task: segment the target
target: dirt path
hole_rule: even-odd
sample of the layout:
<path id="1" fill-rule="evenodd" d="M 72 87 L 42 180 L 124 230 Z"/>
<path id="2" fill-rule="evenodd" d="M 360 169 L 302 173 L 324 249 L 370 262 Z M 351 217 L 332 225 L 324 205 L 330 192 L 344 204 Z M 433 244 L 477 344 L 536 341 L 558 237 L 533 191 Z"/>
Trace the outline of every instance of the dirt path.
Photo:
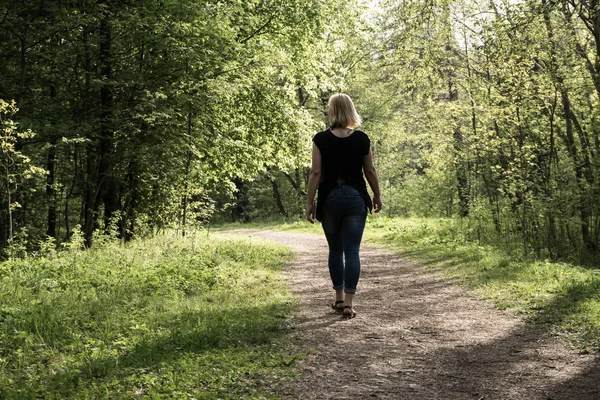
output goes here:
<path id="1" fill-rule="evenodd" d="M 301 348 L 311 349 L 310 356 L 301 364 L 303 378 L 278 390 L 287 399 L 494 399 L 580 399 L 585 400 L 600 399 L 600 358 L 590 355 L 579 355 L 541 329 L 525 324 L 515 317 L 494 309 L 487 303 L 450 283 L 448 279 L 373 245 L 363 245 L 361 249 L 362 271 L 355 303 L 358 315 L 354 320 L 342 320 L 330 307 L 333 295 L 326 265 L 327 253 L 326 241 L 323 236 L 265 231 L 239 232 L 286 244 L 297 252 L 297 258 L 286 268 L 286 276 L 294 293 L 300 298 L 302 307 L 291 322 L 296 330 Z"/>

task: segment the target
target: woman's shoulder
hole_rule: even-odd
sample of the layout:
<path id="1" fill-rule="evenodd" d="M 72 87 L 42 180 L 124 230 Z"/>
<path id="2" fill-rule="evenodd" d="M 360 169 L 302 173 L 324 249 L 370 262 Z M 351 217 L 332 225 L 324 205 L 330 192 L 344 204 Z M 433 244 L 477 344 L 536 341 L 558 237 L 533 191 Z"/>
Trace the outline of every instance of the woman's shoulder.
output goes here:
<path id="1" fill-rule="evenodd" d="M 356 130 L 353 132 L 353 136 L 355 135 L 356 139 L 361 141 L 363 142 L 370 143 L 370 139 L 368 135 L 365 132 L 361 130 Z"/>
<path id="2" fill-rule="evenodd" d="M 314 135 L 313 140 L 313 141 L 318 142 L 322 141 L 328 137 L 329 133 L 328 134 L 329 129 L 326 129 L 326 130 L 318 132 Z"/>
<path id="3" fill-rule="evenodd" d="M 318 132 L 314 135 L 313 140 L 314 141 L 326 140 L 334 136 L 331 132 L 331 131 L 328 127 L 328 129 Z M 352 132 L 352 137 L 359 139 L 366 140 L 364 139 L 369 140 L 369 137 L 364 131 L 356 129 Z"/>

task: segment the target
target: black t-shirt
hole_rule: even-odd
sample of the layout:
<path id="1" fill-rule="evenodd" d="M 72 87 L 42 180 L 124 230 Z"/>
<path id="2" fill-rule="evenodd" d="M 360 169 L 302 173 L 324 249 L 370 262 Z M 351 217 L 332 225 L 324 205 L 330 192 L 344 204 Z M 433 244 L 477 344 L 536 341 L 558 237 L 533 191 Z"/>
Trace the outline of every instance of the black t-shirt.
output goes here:
<path id="1" fill-rule="evenodd" d="M 318 194 L 316 216 L 320 222 L 322 219 L 324 202 L 329 193 L 337 184 L 338 177 L 340 178 L 347 184 L 356 188 L 363 198 L 370 211 L 372 207 L 371 200 L 367 191 L 365 180 L 363 176 L 363 163 L 364 157 L 369 153 L 370 147 L 370 140 L 366 133 L 356 129 L 350 136 L 341 138 L 334 135 L 329 129 L 318 133 L 314 136 L 313 141 L 320 151 L 322 159 L 322 178 L 318 190 Z"/>

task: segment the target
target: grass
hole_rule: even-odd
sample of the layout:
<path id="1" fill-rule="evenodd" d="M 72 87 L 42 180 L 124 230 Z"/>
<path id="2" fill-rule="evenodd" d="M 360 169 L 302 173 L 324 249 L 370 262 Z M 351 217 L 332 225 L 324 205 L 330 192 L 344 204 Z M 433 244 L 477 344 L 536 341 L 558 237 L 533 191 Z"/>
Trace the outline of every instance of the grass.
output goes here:
<path id="1" fill-rule="evenodd" d="M 372 215 L 368 221 L 364 236 L 365 241 L 383 245 L 427 267 L 436 269 L 450 277 L 457 283 L 470 289 L 483 298 L 490 299 L 497 308 L 508 310 L 521 315 L 530 323 L 543 324 L 553 333 L 566 339 L 573 347 L 582 352 L 598 353 L 600 349 L 600 269 L 581 266 L 571 263 L 542 260 L 523 255 L 521 247 L 504 237 L 496 237 L 490 233 L 478 232 L 470 226 L 468 220 L 414 218 L 410 219 L 390 218 Z M 323 234 L 321 227 L 300 221 L 281 223 L 271 222 L 265 225 L 255 224 L 254 227 L 266 227 L 276 230 L 293 230 L 299 232 Z"/>
<path id="2" fill-rule="evenodd" d="M 77 243 L 68 251 L 57 253 L 47 249 L 35 257 L 9 260 L 0 264 L 0 398 L 4 399 L 187 398 L 203 399 L 276 398 L 269 390 L 269 386 L 295 374 L 294 361 L 300 356 L 282 351 L 286 338 L 285 318 L 294 302 L 280 278 L 281 267 L 292 255 L 286 248 L 263 242 L 212 235 L 208 240 L 205 234 L 192 237 L 161 236 L 124 245 L 107 240 L 87 251 L 79 250 Z"/>

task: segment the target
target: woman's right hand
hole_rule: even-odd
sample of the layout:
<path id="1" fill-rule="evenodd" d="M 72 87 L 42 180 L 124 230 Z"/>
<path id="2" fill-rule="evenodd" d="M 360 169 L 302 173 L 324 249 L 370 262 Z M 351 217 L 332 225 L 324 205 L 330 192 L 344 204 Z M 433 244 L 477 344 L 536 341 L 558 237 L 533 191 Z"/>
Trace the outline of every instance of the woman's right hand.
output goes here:
<path id="1" fill-rule="evenodd" d="M 314 224 L 315 214 L 315 207 L 314 203 L 310 203 L 306 205 L 306 219 L 312 224 Z"/>

